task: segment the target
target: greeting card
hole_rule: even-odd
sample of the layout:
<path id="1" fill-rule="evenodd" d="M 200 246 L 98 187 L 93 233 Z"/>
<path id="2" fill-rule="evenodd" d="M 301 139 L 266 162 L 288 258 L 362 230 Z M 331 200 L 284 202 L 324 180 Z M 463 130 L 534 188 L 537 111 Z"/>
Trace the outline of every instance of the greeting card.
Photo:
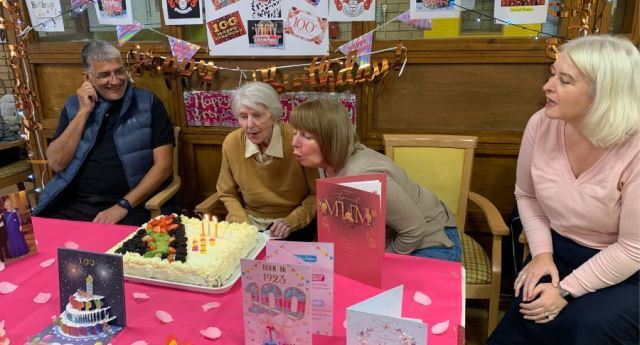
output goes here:
<path id="1" fill-rule="evenodd" d="M 285 21 L 284 32 L 308 42 L 312 42 L 318 45 L 322 44 L 325 38 L 328 26 L 327 18 L 317 16 L 308 11 L 304 11 L 292 6 Z"/>
<path id="2" fill-rule="evenodd" d="M 99 24 L 108 25 L 124 25 L 133 24 L 133 20 L 131 0 L 96 0 L 94 4 Z"/>
<path id="3" fill-rule="evenodd" d="M 245 35 L 246 31 L 241 17 L 239 11 L 234 12 L 229 14 L 207 22 L 208 29 L 213 40 L 216 45 L 226 42 L 238 37 Z"/>
<path id="4" fill-rule="evenodd" d="M 183 25 L 202 24 L 203 20 L 203 6 L 200 0 L 161 0 L 163 8 L 164 20 L 166 25 Z"/>
<path id="5" fill-rule="evenodd" d="M 245 345 L 306 345 L 312 343 L 311 321 L 311 265 L 295 265 L 255 260 L 241 259 L 242 281 L 243 309 L 245 336 Z"/>
<path id="6" fill-rule="evenodd" d="M 334 270 L 334 252 L 332 243 L 314 243 L 279 241 L 269 241 L 266 245 L 266 253 L 267 261 L 272 262 L 291 264 L 307 264 L 311 266 L 312 277 L 311 290 L 312 328 L 314 334 L 328 335 L 332 335 L 333 307 L 334 283 L 333 269 Z"/>
<path id="7" fill-rule="evenodd" d="M 375 0 L 331 0 L 329 3 L 329 21 L 345 21 L 349 22 L 356 21 L 375 21 L 375 11 L 376 7 Z"/>
<path id="8" fill-rule="evenodd" d="M 386 174 L 369 174 L 367 175 L 327 178 L 317 180 L 317 204 L 318 234 L 320 242 L 330 242 L 335 244 L 335 272 L 373 286 L 381 287 L 381 263 L 385 248 Z"/>
<path id="9" fill-rule="evenodd" d="M 248 20 L 249 40 L 249 46 L 253 48 L 273 48 L 284 49 L 283 20 Z"/>
<path id="10" fill-rule="evenodd" d="M 25 2 L 31 19 L 34 30 L 44 32 L 64 32 L 64 26 L 61 13 L 61 7 L 60 0 L 30 0 Z"/>
<path id="11" fill-rule="evenodd" d="M 427 345 L 427 325 L 420 320 L 402 317 L 403 284 L 351 306 L 347 308 L 346 324 L 347 332 L 347 345 L 375 344 Z"/>
<path id="12" fill-rule="evenodd" d="M 60 301 L 60 308 L 61 314 L 53 316 L 51 324 L 27 343 L 41 345 L 61 343 L 65 344 L 92 345 L 99 343 L 108 344 L 126 325 L 122 256 L 116 255 L 88 252 L 62 248 L 58 248 L 58 261 Z"/>

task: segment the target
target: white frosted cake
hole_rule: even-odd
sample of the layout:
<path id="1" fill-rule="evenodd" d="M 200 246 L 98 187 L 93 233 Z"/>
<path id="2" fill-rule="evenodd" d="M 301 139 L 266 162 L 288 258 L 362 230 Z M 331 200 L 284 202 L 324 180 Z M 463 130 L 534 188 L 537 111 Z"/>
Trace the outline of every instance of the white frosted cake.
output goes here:
<path id="1" fill-rule="evenodd" d="M 183 216 L 168 215 L 156 217 L 143 226 L 112 251 L 123 255 L 124 271 L 126 275 L 207 287 L 221 287 L 239 265 L 240 259 L 245 257 L 256 247 L 258 240 L 257 228 L 246 223 L 210 222 Z"/>

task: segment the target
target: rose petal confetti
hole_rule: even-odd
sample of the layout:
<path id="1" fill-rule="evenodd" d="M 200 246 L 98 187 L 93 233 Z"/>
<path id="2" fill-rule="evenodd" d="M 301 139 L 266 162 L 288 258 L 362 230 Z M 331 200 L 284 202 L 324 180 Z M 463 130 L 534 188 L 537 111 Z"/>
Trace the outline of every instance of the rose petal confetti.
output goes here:
<path id="1" fill-rule="evenodd" d="M 42 268 L 46 268 L 49 267 L 55 263 L 55 258 L 52 258 L 41 262 L 40 265 Z"/>
<path id="2" fill-rule="evenodd" d="M 12 293 L 18 286 L 13 284 L 9 282 L 3 281 L 4 282 L 0 282 L 0 294 L 5 294 Z"/>
<path id="3" fill-rule="evenodd" d="M 434 334 L 440 334 L 445 333 L 449 326 L 449 320 L 446 320 L 446 321 L 438 323 L 437 323 L 431 327 L 431 332 Z"/>
<path id="4" fill-rule="evenodd" d="M 222 333 L 217 327 L 209 327 L 206 329 L 199 332 L 205 337 L 209 339 L 217 339 L 221 337 Z"/>
<path id="5" fill-rule="evenodd" d="M 72 241 L 68 241 L 64 243 L 64 247 L 70 249 L 78 249 L 79 247 L 80 246 L 76 243 Z"/>
<path id="6" fill-rule="evenodd" d="M 47 302 L 51 299 L 51 293 L 45 293 L 41 292 L 32 300 L 36 303 L 43 304 Z"/>
<path id="7" fill-rule="evenodd" d="M 0 272 L 4 270 L 5 269 L 5 265 L 4 263 L 0 261 Z"/>
<path id="8" fill-rule="evenodd" d="M 204 304 L 201 306 L 204 311 L 206 312 L 210 310 L 211 309 L 220 307 L 220 302 L 214 301 L 215 302 L 211 302 Z"/>
<path id="9" fill-rule="evenodd" d="M 145 341 L 143 340 L 139 340 L 134 342 L 130 345 L 147 345 L 149 344 Z"/>
<path id="10" fill-rule="evenodd" d="M 165 323 L 169 323 L 174 321 L 171 315 L 171 314 L 161 310 L 157 311 L 156 312 L 156 316 L 161 322 Z"/>
<path id="11" fill-rule="evenodd" d="M 432 301 L 430 297 L 425 294 L 421 292 L 417 291 L 414 295 L 413 298 L 416 303 L 427 306 L 432 304 Z"/>
<path id="12" fill-rule="evenodd" d="M 150 298 L 150 296 L 145 293 L 139 292 L 133 292 L 133 298 L 137 301 L 142 301 L 146 300 Z"/>
<path id="13" fill-rule="evenodd" d="M 347 327 L 347 320 L 345 320 L 342 325 L 344 326 L 342 327 L 346 329 Z"/>

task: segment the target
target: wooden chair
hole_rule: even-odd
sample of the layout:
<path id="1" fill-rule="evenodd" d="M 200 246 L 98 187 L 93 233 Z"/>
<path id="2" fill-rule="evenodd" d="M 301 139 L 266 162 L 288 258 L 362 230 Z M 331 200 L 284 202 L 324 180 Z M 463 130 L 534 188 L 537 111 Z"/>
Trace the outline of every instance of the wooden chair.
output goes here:
<path id="1" fill-rule="evenodd" d="M 32 168 L 28 159 L 22 159 L 13 163 L 0 167 L 0 189 L 8 187 L 13 185 L 17 185 L 18 190 L 25 190 L 24 182 L 30 181 L 29 177 L 32 173 Z M 4 142 L 0 143 L 0 153 L 1 155 L 3 150 L 24 145 L 22 139 L 9 142 Z"/>
<path id="2" fill-rule="evenodd" d="M 179 157 L 178 153 L 180 127 L 174 127 L 175 145 L 173 149 L 173 180 L 166 188 L 156 194 L 145 203 L 145 208 L 150 211 L 152 218 L 162 214 L 161 207 L 177 193 L 181 185 L 181 180 L 179 175 L 178 166 Z"/>
<path id="3" fill-rule="evenodd" d="M 488 322 L 488 335 L 497 327 L 501 276 L 501 246 L 502 236 L 508 235 L 509 230 L 496 207 L 486 198 L 469 190 L 471 181 L 474 153 L 477 143 L 477 137 L 467 136 L 403 134 L 384 134 L 383 139 L 386 155 L 406 171 L 409 177 L 436 194 L 453 211 L 461 237 L 463 249 L 463 265 L 466 271 L 466 299 L 489 299 Z M 467 200 L 470 200 L 479 206 L 485 217 L 492 235 L 491 260 L 484 249 L 473 239 L 465 233 L 467 206 Z"/>

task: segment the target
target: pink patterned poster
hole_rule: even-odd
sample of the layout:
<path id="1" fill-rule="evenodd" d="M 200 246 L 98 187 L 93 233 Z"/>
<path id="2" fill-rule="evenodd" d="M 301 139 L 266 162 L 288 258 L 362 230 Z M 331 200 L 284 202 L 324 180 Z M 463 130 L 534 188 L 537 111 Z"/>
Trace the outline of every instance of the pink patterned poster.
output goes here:
<path id="1" fill-rule="evenodd" d="M 231 105 L 230 100 L 231 94 L 231 90 L 222 90 L 218 91 L 184 91 L 184 101 L 188 127 L 239 127 L 239 123 L 231 111 Z M 288 122 L 291 111 L 298 105 L 306 101 L 321 98 L 333 98 L 341 102 L 346 108 L 353 124 L 356 124 L 356 110 L 357 106 L 355 94 L 347 92 L 341 93 L 315 92 L 288 92 L 280 95 L 280 99 L 284 110 L 282 118 L 282 122 Z"/>
<path id="2" fill-rule="evenodd" d="M 258 260 L 241 259 L 241 270 L 245 345 L 306 345 L 312 343 L 311 322 L 311 266 L 283 264 Z"/>
<path id="3" fill-rule="evenodd" d="M 268 241 L 266 245 L 266 253 L 267 261 L 272 262 L 295 264 L 307 264 L 311 266 L 312 274 L 311 296 L 312 312 L 312 330 L 314 334 L 327 335 L 332 335 L 333 313 L 334 279 L 334 243 L 315 243 L 284 241 Z"/>

